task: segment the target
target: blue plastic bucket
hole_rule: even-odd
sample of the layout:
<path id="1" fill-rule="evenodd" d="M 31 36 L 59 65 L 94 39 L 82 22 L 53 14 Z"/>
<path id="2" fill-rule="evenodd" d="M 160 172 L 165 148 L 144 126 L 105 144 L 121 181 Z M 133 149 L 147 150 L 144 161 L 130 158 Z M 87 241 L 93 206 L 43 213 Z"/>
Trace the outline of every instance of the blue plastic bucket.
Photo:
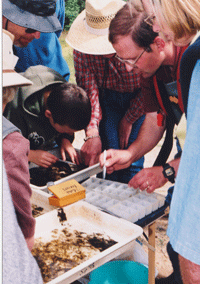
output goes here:
<path id="1" fill-rule="evenodd" d="M 136 262 L 123 260 L 118 260 L 120 261 L 112 261 L 107 263 L 103 265 L 91 272 L 90 276 L 90 280 L 89 284 L 148 284 L 148 268 L 141 264 Z"/>

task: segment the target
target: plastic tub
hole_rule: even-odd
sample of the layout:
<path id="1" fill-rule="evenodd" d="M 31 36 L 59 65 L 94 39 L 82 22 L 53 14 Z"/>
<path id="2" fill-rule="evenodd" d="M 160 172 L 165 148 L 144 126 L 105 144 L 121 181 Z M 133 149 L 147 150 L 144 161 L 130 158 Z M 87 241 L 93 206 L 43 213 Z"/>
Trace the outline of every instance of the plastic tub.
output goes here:
<path id="1" fill-rule="evenodd" d="M 89 284 L 148 284 L 148 268 L 141 264 L 131 261 L 121 260 L 119 261 L 112 261 L 105 264 L 93 271 L 90 275 L 90 280 Z"/>

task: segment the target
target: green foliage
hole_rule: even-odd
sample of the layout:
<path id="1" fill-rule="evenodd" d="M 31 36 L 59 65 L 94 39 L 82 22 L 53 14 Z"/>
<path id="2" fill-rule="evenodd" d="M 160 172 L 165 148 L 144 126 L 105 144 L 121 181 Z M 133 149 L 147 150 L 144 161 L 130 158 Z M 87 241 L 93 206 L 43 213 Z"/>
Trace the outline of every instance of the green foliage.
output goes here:
<path id="1" fill-rule="evenodd" d="M 75 74 L 74 66 L 73 55 L 73 49 L 66 43 L 65 39 L 67 35 L 67 32 L 65 31 L 63 31 L 59 39 L 62 47 L 62 52 L 63 56 L 65 59 L 69 67 L 70 71 L 70 77 L 69 82 L 74 83 L 76 83 Z"/>
<path id="2" fill-rule="evenodd" d="M 70 27 L 73 22 L 78 15 L 85 7 L 85 1 L 83 0 L 65 0 L 65 24 L 64 28 L 65 30 L 69 30 Z"/>

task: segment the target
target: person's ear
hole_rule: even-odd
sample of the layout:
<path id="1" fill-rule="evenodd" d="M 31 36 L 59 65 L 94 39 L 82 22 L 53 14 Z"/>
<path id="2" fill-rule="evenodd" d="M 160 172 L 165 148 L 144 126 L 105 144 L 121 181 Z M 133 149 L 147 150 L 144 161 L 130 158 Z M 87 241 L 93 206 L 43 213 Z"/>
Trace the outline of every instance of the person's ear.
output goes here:
<path id="1" fill-rule="evenodd" d="M 165 41 L 159 36 L 157 36 L 154 40 L 154 42 L 157 46 L 159 50 L 159 51 L 163 51 L 163 50 L 165 46 Z"/>
<path id="2" fill-rule="evenodd" d="M 51 117 L 52 119 L 52 115 L 50 110 L 46 109 L 45 112 L 45 116 L 50 119 Z"/>

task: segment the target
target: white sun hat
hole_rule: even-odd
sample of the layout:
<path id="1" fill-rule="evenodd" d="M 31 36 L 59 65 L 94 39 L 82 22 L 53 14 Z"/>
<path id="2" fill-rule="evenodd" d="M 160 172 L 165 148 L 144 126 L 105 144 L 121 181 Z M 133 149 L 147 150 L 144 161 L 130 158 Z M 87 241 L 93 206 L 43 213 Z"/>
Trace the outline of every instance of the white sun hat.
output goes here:
<path id="1" fill-rule="evenodd" d="M 5 30 L 4 29 L 2 34 L 3 50 L 3 72 L 2 70 L 3 76 L 3 87 L 31 85 L 33 84 L 32 82 L 21 75 L 14 71 L 15 66 L 18 60 L 18 57 L 13 54 L 13 46 L 14 36 L 9 32 Z"/>
<path id="2" fill-rule="evenodd" d="M 77 17 L 72 24 L 70 28 L 67 36 L 66 41 L 72 48 L 77 50 L 83 53 L 97 55 L 116 53 L 114 49 L 108 39 L 109 27 L 111 21 L 115 16 L 115 15 L 127 2 L 120 0 L 86 0 L 85 5 L 85 9 Z"/>

